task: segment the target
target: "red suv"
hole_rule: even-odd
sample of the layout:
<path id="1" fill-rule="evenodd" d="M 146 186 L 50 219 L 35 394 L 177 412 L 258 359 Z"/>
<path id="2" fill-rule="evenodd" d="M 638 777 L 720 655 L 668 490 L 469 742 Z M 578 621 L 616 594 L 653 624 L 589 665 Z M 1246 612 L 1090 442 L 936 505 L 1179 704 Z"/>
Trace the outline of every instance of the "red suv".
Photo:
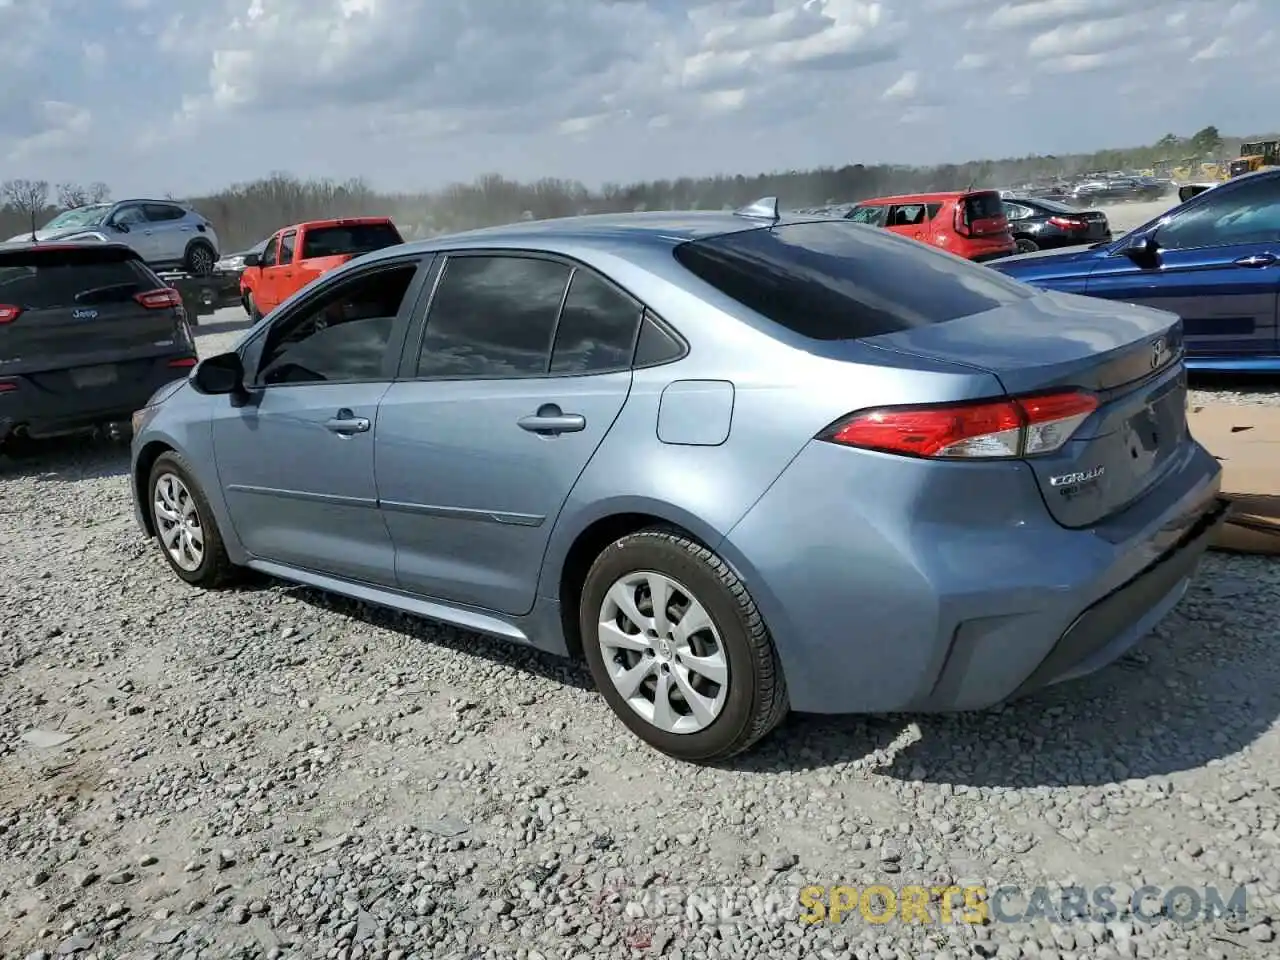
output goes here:
<path id="1" fill-rule="evenodd" d="M 1000 194 L 993 190 L 931 193 L 875 198 L 861 201 L 846 214 L 846 218 L 861 223 L 884 228 L 976 262 L 991 260 L 1014 254 L 1016 246 Z"/>

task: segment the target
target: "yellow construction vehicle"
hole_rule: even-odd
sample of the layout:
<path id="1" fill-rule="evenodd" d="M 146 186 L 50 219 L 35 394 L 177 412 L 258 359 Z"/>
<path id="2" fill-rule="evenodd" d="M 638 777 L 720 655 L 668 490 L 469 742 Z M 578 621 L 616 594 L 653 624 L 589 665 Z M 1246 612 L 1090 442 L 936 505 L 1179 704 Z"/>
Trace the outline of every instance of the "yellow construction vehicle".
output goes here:
<path id="1" fill-rule="evenodd" d="M 1174 167 L 1173 161 L 1167 158 L 1163 158 L 1154 161 L 1149 175 L 1162 179 L 1173 179 Z"/>
<path id="2" fill-rule="evenodd" d="M 1176 183 L 1195 181 L 1199 179 L 1201 159 L 1199 156 L 1184 157 L 1171 171 L 1171 177 Z"/>
<path id="3" fill-rule="evenodd" d="M 1221 182 L 1228 179 L 1228 172 L 1226 163 L 1218 161 L 1206 161 L 1201 164 L 1201 171 L 1200 178 L 1202 182 Z"/>
<path id="4" fill-rule="evenodd" d="M 1262 169 L 1280 166 L 1280 141 L 1274 140 L 1242 143 L 1239 158 L 1229 162 L 1228 173 L 1231 178 Z"/>

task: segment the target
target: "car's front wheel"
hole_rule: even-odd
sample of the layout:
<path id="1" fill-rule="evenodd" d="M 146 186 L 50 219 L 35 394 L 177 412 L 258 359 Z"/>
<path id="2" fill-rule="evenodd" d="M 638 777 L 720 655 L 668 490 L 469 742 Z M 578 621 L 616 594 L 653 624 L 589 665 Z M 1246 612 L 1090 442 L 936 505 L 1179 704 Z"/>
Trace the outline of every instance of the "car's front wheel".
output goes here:
<path id="1" fill-rule="evenodd" d="M 157 458 L 150 472 L 148 484 L 148 500 L 153 526 L 164 557 L 173 571 L 187 583 L 204 588 L 217 588 L 233 580 L 235 569 L 228 556 L 207 499 L 184 459 L 174 452 L 167 452 Z"/>
<path id="2" fill-rule="evenodd" d="M 746 587 L 717 554 L 679 532 L 654 527 L 622 538 L 605 549 L 590 569 L 582 593 L 579 617 L 584 651 L 596 685 L 615 713 L 637 736 L 664 753 L 685 761 L 716 762 L 747 750 L 776 727 L 788 710 L 781 666 L 767 628 Z"/>
<path id="3" fill-rule="evenodd" d="M 1023 237 L 1017 239 L 1015 245 L 1015 252 L 1019 254 L 1026 253 L 1035 252 L 1040 249 L 1039 245 L 1034 241 L 1028 238 Z"/>

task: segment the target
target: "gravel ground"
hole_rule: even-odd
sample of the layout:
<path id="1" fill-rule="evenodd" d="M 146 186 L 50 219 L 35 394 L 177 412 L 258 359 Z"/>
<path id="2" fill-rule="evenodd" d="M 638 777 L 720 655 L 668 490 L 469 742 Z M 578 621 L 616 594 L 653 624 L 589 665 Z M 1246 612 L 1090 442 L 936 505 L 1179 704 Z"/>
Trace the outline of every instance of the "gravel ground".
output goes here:
<path id="1" fill-rule="evenodd" d="M 1137 652 L 1100 674 L 993 712 L 952 717 L 792 718 L 757 751 L 728 769 L 699 769 L 669 761 L 638 744 L 592 692 L 584 668 L 269 580 L 215 595 L 183 586 L 133 526 L 121 450 L 69 441 L 0 468 L 0 949 L 3 957 L 152 958 L 254 957 L 379 958 L 814 958 L 1082 960 L 1275 956 L 1280 917 L 1280 658 L 1274 642 L 1280 566 L 1266 559 L 1210 555 L 1186 600 Z M 1246 891 L 1247 915 L 1193 923 L 1121 915 L 1084 922 L 872 924 L 855 913 L 842 924 L 800 924 L 796 890 L 804 885 L 949 884 L 1112 885 L 1118 902 L 1145 884 Z M 200 326 L 202 354 L 226 348 L 245 324 L 227 310 Z"/>

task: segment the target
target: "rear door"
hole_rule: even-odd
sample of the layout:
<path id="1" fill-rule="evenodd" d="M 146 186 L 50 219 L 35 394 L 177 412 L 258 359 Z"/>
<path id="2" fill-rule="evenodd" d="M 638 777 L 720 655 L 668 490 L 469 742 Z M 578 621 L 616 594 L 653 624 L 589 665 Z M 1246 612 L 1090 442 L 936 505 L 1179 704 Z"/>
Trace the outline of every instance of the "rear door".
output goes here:
<path id="1" fill-rule="evenodd" d="M 1177 210 L 1151 233 L 1160 251 L 1152 261 L 1136 262 L 1119 249 L 1103 259 L 1093 272 L 1086 287 L 1087 294 L 1170 310 L 1182 317 L 1188 351 L 1197 357 L 1233 357 L 1280 354 L 1277 326 L 1277 305 L 1280 294 L 1280 178 L 1271 178 L 1211 192 L 1189 209 Z"/>
<path id="2" fill-rule="evenodd" d="M 923 242 L 928 242 L 928 221 L 927 206 L 923 201 L 903 204 L 897 204 L 889 207 L 887 224 L 889 231 Z"/>
<path id="3" fill-rule="evenodd" d="M 532 609 L 546 544 L 565 500 L 621 410 L 630 391 L 632 358 L 644 310 L 636 301 L 590 269 L 539 255 L 508 253 L 449 255 L 428 311 L 419 345 L 412 337 L 400 376 L 381 402 L 376 441 L 380 507 L 396 548 L 396 568 L 400 588 L 422 595 L 519 616 Z"/>
<path id="4" fill-rule="evenodd" d="M 143 203 L 143 211 L 147 220 L 147 228 L 155 249 L 154 262 L 179 262 L 184 258 L 187 241 L 195 234 L 193 224 L 187 217 L 184 209 L 175 203 Z"/>

